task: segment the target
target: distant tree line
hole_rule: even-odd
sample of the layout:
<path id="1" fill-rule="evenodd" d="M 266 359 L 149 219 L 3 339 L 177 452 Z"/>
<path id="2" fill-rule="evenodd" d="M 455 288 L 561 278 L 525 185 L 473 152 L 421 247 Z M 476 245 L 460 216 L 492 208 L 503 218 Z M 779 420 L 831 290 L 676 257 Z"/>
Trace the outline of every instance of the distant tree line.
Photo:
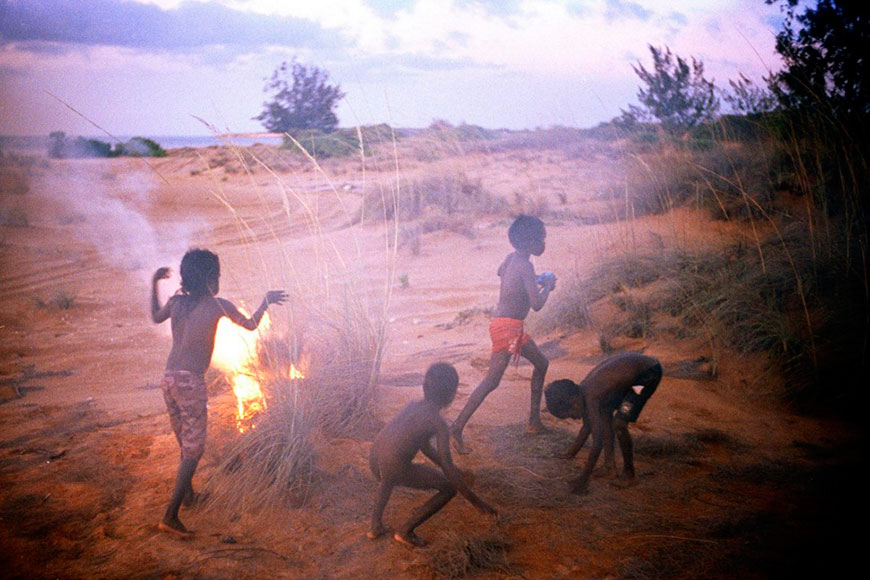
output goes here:
<path id="1" fill-rule="evenodd" d="M 124 156 L 133 157 L 164 157 L 168 154 L 159 144 L 150 139 L 142 137 L 134 137 L 125 142 L 112 145 L 107 142 L 82 137 L 70 138 L 62 131 L 55 131 L 49 134 L 49 146 L 48 153 L 49 157 L 57 159 L 66 158 L 107 158 Z"/>

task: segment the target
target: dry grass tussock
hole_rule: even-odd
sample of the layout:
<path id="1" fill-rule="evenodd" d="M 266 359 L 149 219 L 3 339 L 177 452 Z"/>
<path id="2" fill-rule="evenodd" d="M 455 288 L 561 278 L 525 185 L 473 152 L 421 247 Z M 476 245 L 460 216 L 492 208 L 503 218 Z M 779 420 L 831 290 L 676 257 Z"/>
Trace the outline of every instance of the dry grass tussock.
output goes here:
<path id="1" fill-rule="evenodd" d="M 845 397 L 857 397 L 863 389 L 855 379 L 866 374 L 868 355 L 868 285 L 866 204 L 861 193 L 868 167 L 860 146 L 854 148 L 840 132 L 834 141 L 812 121 L 800 127 L 771 126 L 744 140 L 707 140 L 701 148 L 694 142 L 659 142 L 654 146 L 624 148 L 625 181 L 606 190 L 614 219 L 633 227 L 638 216 L 688 205 L 707 210 L 714 219 L 733 220 L 746 235 L 718 251 L 701 252 L 682 247 L 679 242 L 662 243 L 655 251 L 635 251 L 600 262 L 589 277 L 563 276 L 560 290 L 540 321 L 547 327 L 599 328 L 603 350 L 607 350 L 617 335 L 646 338 L 669 331 L 679 337 L 699 336 L 708 342 L 714 370 L 725 351 L 766 354 L 772 359 L 771 371 L 786 378 L 785 397 L 806 410 Z M 607 324 L 589 313 L 606 312 Z M 599 307 L 607 300 L 612 308 Z"/>
<path id="2" fill-rule="evenodd" d="M 446 541 L 433 550 L 429 558 L 429 565 L 436 577 L 453 580 L 469 577 L 482 572 L 496 572 L 504 574 L 510 574 L 512 569 L 509 563 L 507 553 L 511 545 L 500 533 L 492 532 L 479 536 L 463 536 L 450 531 L 446 536 Z"/>

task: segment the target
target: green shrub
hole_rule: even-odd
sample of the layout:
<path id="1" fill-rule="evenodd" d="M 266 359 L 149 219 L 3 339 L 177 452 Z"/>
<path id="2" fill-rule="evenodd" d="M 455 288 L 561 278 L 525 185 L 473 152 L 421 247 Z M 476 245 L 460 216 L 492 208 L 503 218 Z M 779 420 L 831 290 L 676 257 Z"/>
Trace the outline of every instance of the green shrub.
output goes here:
<path id="1" fill-rule="evenodd" d="M 148 157 L 163 157 L 167 156 L 167 152 L 157 143 L 150 139 L 142 137 L 134 137 L 126 142 L 117 144 L 111 153 L 111 156 Z"/>
<path id="2" fill-rule="evenodd" d="M 168 154 L 159 144 L 150 139 L 142 137 L 134 137 L 124 143 L 117 143 L 113 148 L 109 143 L 95 139 L 90 139 L 79 136 L 71 140 L 62 131 L 54 131 L 50 135 L 48 156 L 52 158 L 100 158 L 124 156 L 141 157 L 164 157 Z"/>

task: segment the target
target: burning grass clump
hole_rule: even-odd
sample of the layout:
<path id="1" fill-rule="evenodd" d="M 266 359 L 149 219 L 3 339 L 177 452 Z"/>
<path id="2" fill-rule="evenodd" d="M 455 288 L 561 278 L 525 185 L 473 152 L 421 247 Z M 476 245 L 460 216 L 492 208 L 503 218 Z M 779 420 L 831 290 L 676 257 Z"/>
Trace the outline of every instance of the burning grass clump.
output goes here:
<path id="1" fill-rule="evenodd" d="M 289 502 L 306 494 L 313 472 L 315 451 L 311 441 L 311 434 L 316 422 L 298 403 L 298 386 L 294 381 L 280 380 L 270 385 L 271 398 L 268 409 L 257 417 L 256 425 L 233 439 L 225 448 L 215 470 L 205 483 L 209 494 L 208 507 L 234 513 L 266 513 L 273 509 L 288 506 Z"/>
<path id="2" fill-rule="evenodd" d="M 329 437 L 353 435 L 369 431 L 376 423 L 374 408 L 375 388 L 383 342 L 370 310 L 357 303 L 358 296 L 347 291 L 341 312 L 323 304 L 310 321 L 295 319 L 294 332 L 287 336 L 265 333 L 257 343 L 256 356 L 244 366 L 244 373 L 258 384 L 262 393 L 259 411 L 238 423 L 244 432 L 234 436 L 221 455 L 217 468 L 209 481 L 212 505 L 233 513 L 264 513 L 280 506 L 297 505 L 308 495 L 314 475 L 314 464 L 317 442 Z"/>
<path id="3" fill-rule="evenodd" d="M 438 577 L 448 579 L 461 579 L 483 572 L 496 572 L 504 574 L 510 574 L 512 569 L 507 556 L 510 544 L 504 537 L 497 533 L 489 533 L 482 536 L 465 536 L 450 532 L 447 536 L 446 541 L 433 551 L 429 559 L 429 566 Z"/>

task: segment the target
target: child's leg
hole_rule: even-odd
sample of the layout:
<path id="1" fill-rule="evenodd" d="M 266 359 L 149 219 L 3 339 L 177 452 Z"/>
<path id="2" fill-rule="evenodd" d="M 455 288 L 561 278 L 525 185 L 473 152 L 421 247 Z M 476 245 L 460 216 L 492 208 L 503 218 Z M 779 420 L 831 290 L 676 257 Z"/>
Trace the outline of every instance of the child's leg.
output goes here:
<path id="1" fill-rule="evenodd" d="M 530 340 L 522 349 L 521 354 L 533 364 L 534 368 L 531 381 L 530 411 L 527 432 L 534 433 L 540 433 L 546 430 L 541 421 L 540 416 L 540 408 L 545 378 L 549 362 L 545 355 L 538 348 L 534 341 Z"/>
<path id="2" fill-rule="evenodd" d="M 614 422 L 614 429 L 619 442 L 624 464 L 622 478 L 628 481 L 633 482 L 635 478 L 635 472 L 633 464 L 633 444 L 632 439 L 628 430 L 628 424 L 617 418 Z"/>
<path id="3" fill-rule="evenodd" d="M 412 546 L 423 546 L 427 544 L 413 532 L 417 527 L 426 521 L 446 505 L 457 493 L 455 489 L 441 472 L 427 465 L 411 464 L 396 483 L 416 489 L 437 489 L 438 493 L 425 502 L 422 506 L 416 509 L 409 520 L 398 529 L 394 536 L 395 540 Z"/>
<path id="4" fill-rule="evenodd" d="M 192 533 L 181 522 L 178 517 L 178 512 L 187 491 L 190 487 L 193 476 L 198 463 L 198 458 L 193 459 L 182 459 L 181 463 L 179 467 L 173 492 L 169 504 L 163 518 L 160 523 L 160 530 L 173 532 L 177 534 L 186 536 Z"/>
<path id="5" fill-rule="evenodd" d="M 379 488 L 378 495 L 372 515 L 371 528 L 367 535 L 371 539 L 375 539 L 385 534 L 388 530 L 384 525 L 382 519 L 384 511 L 389 499 L 394 486 L 392 481 L 383 480 Z"/>
<path id="6" fill-rule="evenodd" d="M 172 424 L 181 448 L 181 461 L 169 505 L 159 525 L 161 530 L 186 536 L 192 534 L 178 519 L 178 511 L 185 498 L 193 498 L 192 478 L 205 447 L 207 424 L 207 397 L 205 384 L 202 378 L 186 372 L 168 373 L 164 378 L 164 395 L 167 399 Z"/>
<path id="7" fill-rule="evenodd" d="M 608 413 L 604 422 L 604 465 L 605 473 L 609 476 L 613 476 L 616 472 L 614 438 L 615 440 L 614 425 L 614 420 L 611 413 Z"/>
<path id="8" fill-rule="evenodd" d="M 450 430 L 454 440 L 454 447 L 459 454 L 466 454 L 471 451 L 463 443 L 462 433 L 467 422 L 489 393 L 496 389 L 510 361 L 511 355 L 506 350 L 492 354 L 487 375 L 472 393 Z"/>

